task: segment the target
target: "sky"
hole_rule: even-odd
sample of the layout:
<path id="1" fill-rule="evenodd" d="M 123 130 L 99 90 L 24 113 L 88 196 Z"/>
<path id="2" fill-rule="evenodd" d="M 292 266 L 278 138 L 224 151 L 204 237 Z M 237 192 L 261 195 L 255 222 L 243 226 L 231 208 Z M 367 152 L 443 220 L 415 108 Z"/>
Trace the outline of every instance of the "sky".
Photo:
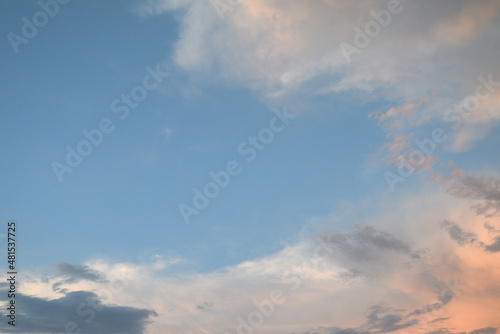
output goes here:
<path id="1" fill-rule="evenodd" d="M 0 98 L 0 175 L 1 333 L 244 334 L 260 333 L 291 334 L 498 334 L 500 330 L 500 159 L 500 2 L 496 0 L 363 0 L 253 0 L 53 0 L 23 1 L 5 0 L 0 3 L 1 57 Z M 11 297 L 8 264 L 8 223 L 15 223 L 16 260 L 15 297 Z M 9 318 L 11 301 L 15 301 L 15 323 Z"/>

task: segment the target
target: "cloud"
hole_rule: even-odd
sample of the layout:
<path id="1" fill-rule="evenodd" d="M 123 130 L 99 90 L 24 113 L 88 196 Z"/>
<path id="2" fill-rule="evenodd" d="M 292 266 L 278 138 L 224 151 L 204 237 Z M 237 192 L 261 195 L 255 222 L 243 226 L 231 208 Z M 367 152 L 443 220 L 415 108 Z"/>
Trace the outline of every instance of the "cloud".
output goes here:
<path id="1" fill-rule="evenodd" d="M 455 281 L 452 286 L 449 282 L 440 282 L 435 285 L 435 289 L 437 293 L 436 299 L 434 299 L 432 303 L 418 308 L 409 313 L 408 316 L 411 319 L 415 319 L 422 315 L 425 315 L 424 320 L 430 324 L 441 322 L 444 322 L 452 317 L 443 317 L 435 319 L 433 316 L 429 317 L 429 314 L 433 314 L 444 310 L 445 306 L 454 300 L 463 293 L 463 291 L 467 289 L 467 286 L 462 285 Z"/>
<path id="2" fill-rule="evenodd" d="M 478 329 L 468 332 L 468 334 L 496 334 L 498 329 L 494 327 L 488 327 L 484 328 Z M 426 333 L 427 334 L 466 334 L 466 332 L 459 332 L 461 333 L 451 331 L 447 328 L 443 328 L 436 331 L 434 331 Z"/>
<path id="3" fill-rule="evenodd" d="M 60 286 L 64 284 L 76 283 L 81 281 L 86 280 L 94 282 L 106 282 L 105 275 L 102 273 L 93 269 L 86 265 L 73 265 L 65 262 L 61 262 L 56 265 L 56 275 L 63 279 L 58 282 L 53 284 L 53 290 L 58 291 Z"/>
<path id="4" fill-rule="evenodd" d="M 450 43 L 463 45 L 463 43 L 477 35 L 480 31 L 490 24 L 497 17 L 500 10 L 500 3 L 496 1 L 484 1 L 480 6 L 476 6 L 471 2 L 465 4 L 452 22 L 445 22 L 439 26 L 437 34 Z"/>
<path id="5" fill-rule="evenodd" d="M 211 302 L 205 302 L 202 304 L 196 305 L 196 308 L 202 310 L 208 310 L 213 307 L 213 303 Z"/>
<path id="6" fill-rule="evenodd" d="M 495 252 L 500 252 L 500 236 L 497 236 L 495 239 L 494 243 L 491 244 L 486 246 L 485 249 L 488 252 L 494 253 Z"/>
<path id="7" fill-rule="evenodd" d="M 500 6 L 498 0 L 402 1 L 402 13 L 391 16 L 391 23 L 347 61 L 340 47 L 341 43 L 355 44 L 356 28 L 363 30 L 374 18 L 370 11 L 378 12 L 387 8 L 387 0 L 371 0 L 362 3 L 338 0 L 321 0 L 306 2 L 283 0 L 242 1 L 221 19 L 209 0 L 149 0 L 138 7 L 137 12 L 143 16 L 173 14 L 179 22 L 179 34 L 170 61 L 197 83 L 223 82 L 229 85 L 249 88 L 264 100 L 356 94 L 363 100 L 375 99 L 385 106 L 370 115 L 384 131 L 387 140 L 380 146 L 385 166 L 399 164 L 399 158 L 414 148 L 414 141 L 428 136 L 429 127 L 443 127 L 450 139 L 420 165 L 418 171 L 427 171 L 443 185 L 448 195 L 402 193 L 397 196 L 375 200 L 385 211 L 363 208 L 366 216 L 355 222 L 325 222 L 326 228 L 314 237 L 307 236 L 293 244 L 286 244 L 279 252 L 207 273 L 163 274 L 143 264 L 96 262 L 87 264 L 97 270 L 115 275 L 127 285 L 127 294 L 118 294 L 111 299 L 120 305 L 133 305 L 138 299 L 160 314 L 151 328 L 152 333 L 236 332 L 238 318 L 245 319 L 256 310 L 255 304 L 269 299 L 271 290 L 281 289 L 286 299 L 258 330 L 264 333 L 379 333 L 421 329 L 433 333 L 469 332 L 485 326 L 496 326 L 499 295 L 497 260 L 499 245 L 495 228 L 485 229 L 481 216 L 490 217 L 492 226 L 498 226 L 500 183 L 497 177 L 472 175 L 455 169 L 448 178 L 439 175 L 441 151 L 466 151 L 500 124 L 500 94 L 493 91 L 456 131 L 443 118 L 443 113 L 466 100 L 477 88 L 478 76 L 500 78 L 497 47 Z M 469 289 L 457 293 L 445 283 L 457 280 Z M 478 241 L 491 239 L 482 247 L 462 247 L 466 245 L 483 245 Z M 79 285 L 91 287 L 89 281 L 80 281 Z M 320 261 L 314 254 L 328 255 Z M 465 205 L 475 205 L 472 213 Z"/>
<path id="8" fill-rule="evenodd" d="M 500 211 L 500 179 L 497 175 L 492 176 L 469 174 L 462 169 L 456 167 L 454 163 L 449 162 L 446 167 L 447 172 L 431 172 L 431 182 L 440 183 L 444 188 L 445 192 L 457 198 L 472 199 L 481 201 L 472 206 L 477 215 L 481 215 L 487 217 L 495 217 L 499 215 Z M 486 222 L 483 226 L 491 233 L 496 233 L 496 228 Z"/>
<path id="9" fill-rule="evenodd" d="M 66 277 L 64 283 L 72 283 L 77 282 L 83 280 L 87 280 L 97 282 L 102 282 L 106 281 L 104 274 L 98 271 L 91 268 L 87 265 L 74 265 L 67 263 L 63 261 L 56 265 L 56 276 Z"/>
<path id="10" fill-rule="evenodd" d="M 347 60 L 341 47 L 344 42 L 356 47 L 356 38 L 371 24 L 377 24 L 376 13 L 387 11 L 389 0 L 372 0 L 361 3 L 338 0 L 319 0 L 311 2 L 291 2 L 287 0 L 242 1 L 221 19 L 211 1 L 201 0 L 180 1 L 176 0 L 150 0 L 142 3 L 135 9 L 142 16 L 173 14 L 179 21 L 179 37 L 169 60 L 201 86 L 205 83 L 222 82 L 232 87 L 237 86 L 251 89 L 266 102 L 301 100 L 299 109 L 306 108 L 308 98 L 320 95 L 338 96 L 344 94 L 362 101 L 375 99 L 383 105 L 379 111 L 370 114 L 385 131 L 386 139 L 372 159 L 370 166 L 400 166 L 402 159 L 416 148 L 414 141 L 429 136 L 429 126 L 443 128 L 448 141 L 438 146 L 435 153 L 426 156 L 417 168 L 418 172 L 437 171 L 442 152 L 465 152 L 500 126 L 500 70 L 495 46 L 500 36 L 500 6 L 497 0 L 459 0 L 447 2 L 401 0 L 400 13 L 390 15 L 389 23 L 373 36 L 367 35 L 367 47 L 361 47 Z M 444 114 L 451 108 L 453 117 L 457 117 L 459 106 L 467 103 L 469 97 L 477 95 L 480 76 L 491 84 L 478 90 L 483 98 L 477 108 L 462 118 L 459 129 L 449 127 L 454 124 L 444 120 Z M 476 209 L 487 214 L 498 210 L 497 202 L 491 201 Z"/>
<path id="11" fill-rule="evenodd" d="M 371 334 L 370 332 L 362 330 L 358 330 L 350 328 L 345 329 L 337 328 L 331 328 L 330 334 Z M 306 334 L 310 333 L 308 332 L 304 333 Z"/>
<path id="12" fill-rule="evenodd" d="M 450 237 L 454 240 L 461 246 L 468 244 L 474 244 L 477 240 L 477 236 L 475 233 L 464 230 L 454 222 L 445 220 L 441 223 L 441 227 L 448 231 Z"/>
<path id="13" fill-rule="evenodd" d="M 17 333 L 67 333 L 69 328 L 74 331 L 78 329 L 98 334 L 116 333 L 131 334 L 143 334 L 150 318 L 157 315 L 154 311 L 130 307 L 103 305 L 95 293 L 84 291 L 73 291 L 60 298 L 49 300 L 18 293 L 16 295 L 16 302 L 19 309 L 16 315 L 16 326 L 12 327 L 4 321 L 0 324 L 0 329 L 10 332 Z M 6 301 L 7 290 L 2 290 L 1 295 L 2 301 Z M 2 318 L 7 319 L 4 314 L 2 310 Z"/>
<path id="14" fill-rule="evenodd" d="M 402 315 L 394 312 L 397 311 L 393 309 L 384 305 L 377 305 L 371 307 L 371 311 L 367 317 L 367 322 L 366 324 L 370 330 L 375 330 L 376 333 L 388 333 L 392 332 L 415 325 L 419 321 L 405 321 Z"/>
<path id="15" fill-rule="evenodd" d="M 326 243 L 334 247 L 336 251 L 346 254 L 348 257 L 357 261 L 367 261 L 379 256 L 378 252 L 390 251 L 406 253 L 410 251 L 409 246 L 402 241 L 395 238 L 389 233 L 374 226 L 366 226 L 356 225 L 348 231 L 337 231 L 325 232 L 320 238 Z"/>
<path id="16" fill-rule="evenodd" d="M 254 330 L 264 334 L 309 333 L 327 334 L 334 333 L 381 333 L 430 332 L 448 328 L 454 333 L 471 331 L 489 326 L 496 327 L 499 292 L 498 252 L 486 252 L 478 247 L 462 247 L 440 226 L 443 221 L 460 222 L 459 240 L 469 241 L 469 232 L 484 240 L 493 236 L 484 227 L 484 221 L 465 204 L 475 201 L 429 191 L 420 194 L 402 193 L 389 201 L 384 197 L 374 199 L 372 204 L 358 204 L 357 211 L 370 213 L 362 219 L 352 219 L 335 212 L 321 220 L 321 224 L 313 233 L 308 227 L 317 226 L 318 219 L 306 224 L 303 235 L 297 241 L 285 244 L 275 253 L 205 273 L 164 270 L 171 261 L 159 256 L 146 263 L 130 263 L 96 259 L 87 261 L 81 266 L 70 266 L 96 273 L 105 273 L 105 280 L 83 280 L 61 284 L 59 292 L 52 291 L 52 285 L 68 277 L 58 274 L 26 277 L 23 283 L 23 293 L 38 302 L 71 305 L 68 310 L 82 329 L 87 325 L 75 312 L 78 302 L 94 296 L 104 307 L 102 312 L 96 312 L 96 323 L 105 309 L 119 306 L 132 310 L 153 310 L 159 316 L 137 317 L 149 323 L 147 334 L 173 333 L 186 334 L 208 332 L 216 334 L 236 334 L 240 319 L 248 323 L 249 317 L 264 306 L 269 310 L 272 291 L 282 291 L 282 301 L 273 305 L 272 315 L 263 317 L 263 324 Z M 498 218 L 492 217 L 488 222 L 494 227 L 499 223 Z M 112 288 L 115 281 L 121 282 L 120 288 Z M 352 222 L 367 221 L 364 225 Z"/>
<path id="17" fill-rule="evenodd" d="M 474 206 L 477 214 L 489 217 L 497 216 L 500 212 L 500 179 L 492 176 L 484 176 L 468 175 L 464 173 L 461 173 L 450 182 L 448 180 L 449 185 L 446 190 L 446 191 L 455 197 L 477 199 L 482 200 L 482 202 Z"/>
<path id="18" fill-rule="evenodd" d="M 500 233 L 500 230 L 495 228 L 495 227 L 491 225 L 487 222 L 484 223 L 484 228 L 488 230 L 488 233 Z"/>
<path id="19" fill-rule="evenodd" d="M 341 43 L 355 45 L 356 27 L 364 31 L 368 22 L 376 22 L 370 11 L 378 12 L 388 8 L 388 0 L 373 0 L 361 4 L 336 0 L 321 0 L 307 3 L 276 0 L 242 1 L 221 20 L 210 1 L 157 0 L 144 2 L 136 11 L 142 15 L 158 15 L 175 11 L 180 19 L 180 34 L 174 50 L 173 62 L 186 71 L 205 75 L 212 79 L 225 79 L 270 94 L 302 93 L 321 94 L 351 90 L 384 91 L 386 95 L 399 98 L 422 93 L 440 87 L 443 82 L 452 85 L 463 83 L 463 76 L 473 72 L 481 73 L 483 68 L 495 69 L 496 55 L 485 54 L 480 64 L 471 61 L 471 49 L 483 48 L 490 51 L 488 45 L 495 36 L 495 30 L 491 29 L 499 14 L 498 2 L 494 0 L 454 1 L 450 3 L 406 1 L 401 1 L 400 13 L 391 15 L 389 24 L 376 36 L 370 39 L 369 45 L 353 56 L 351 63 L 347 62 L 340 47 Z M 455 58 L 447 57 L 453 53 Z"/>
<path id="20" fill-rule="evenodd" d="M 435 319 L 429 322 L 431 323 L 435 323 L 445 321 L 451 318 L 452 317 L 449 317 L 445 318 L 441 318 Z"/>
<path id="21" fill-rule="evenodd" d="M 427 334 L 467 334 L 464 332 L 460 333 L 456 333 L 452 332 L 447 328 L 441 328 L 441 329 L 434 331 L 426 333 Z"/>
<path id="22" fill-rule="evenodd" d="M 492 81 L 494 86 L 490 87 L 491 93 L 485 88 L 481 88 L 488 96 L 484 98 L 477 99 L 477 91 L 475 95 L 470 95 L 459 101 L 459 105 L 468 106 L 463 113 L 464 117 L 463 122 L 452 136 L 452 141 L 448 147 L 451 152 L 463 152 L 469 150 L 477 142 L 486 137 L 500 120 L 500 104 L 499 75 L 493 78 L 490 77 L 487 81 Z M 474 97 L 477 101 L 477 105 L 474 105 Z"/>
<path id="23" fill-rule="evenodd" d="M 498 330 L 498 328 L 492 327 L 485 327 L 487 328 L 478 329 L 471 332 L 468 334 L 496 334 Z"/>
<path id="24" fill-rule="evenodd" d="M 398 330 L 410 327 L 418 323 L 418 321 L 412 320 L 406 320 L 401 313 L 401 310 L 396 310 L 383 303 L 381 304 L 370 306 L 369 312 L 366 317 L 365 323 L 358 327 L 354 328 L 345 328 L 333 327 L 328 329 L 328 333 L 333 334 L 364 334 L 387 333 L 397 332 Z"/>
<path id="25" fill-rule="evenodd" d="M 169 139 L 170 135 L 171 137 L 172 131 L 170 128 L 166 127 L 162 130 L 162 135 L 163 135 L 165 139 Z"/>

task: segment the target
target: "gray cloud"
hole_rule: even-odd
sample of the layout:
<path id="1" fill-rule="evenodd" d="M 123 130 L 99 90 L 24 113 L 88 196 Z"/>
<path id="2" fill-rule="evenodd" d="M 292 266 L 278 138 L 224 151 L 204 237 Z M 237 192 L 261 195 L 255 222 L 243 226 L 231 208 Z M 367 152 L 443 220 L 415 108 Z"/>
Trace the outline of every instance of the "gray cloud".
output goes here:
<path id="1" fill-rule="evenodd" d="M 445 318 L 438 318 L 431 321 L 428 323 L 434 323 L 446 321 L 446 320 L 451 319 L 451 317 L 447 317 Z"/>
<path id="2" fill-rule="evenodd" d="M 478 198 L 484 199 L 484 202 L 475 206 L 476 210 L 478 214 L 483 214 L 487 216 L 492 216 L 497 215 L 500 211 L 500 180 L 496 178 L 486 177 L 467 176 L 462 178 L 461 182 L 457 182 L 447 190 L 457 197 Z M 500 251 L 500 236 L 496 235 L 493 243 L 489 245 L 485 245 L 485 251 L 492 253 Z M 488 232 L 490 234 L 496 234 L 500 233 L 500 230 L 487 222 L 484 222 L 484 227 Z"/>
<path id="3" fill-rule="evenodd" d="M 378 257 L 380 253 L 389 251 L 406 254 L 410 253 L 410 248 L 406 243 L 392 236 L 391 234 L 373 226 L 366 226 L 357 225 L 346 231 L 329 231 L 320 236 L 322 242 L 335 249 L 338 253 L 342 253 L 352 260 L 361 261 L 369 261 Z"/>
<path id="4" fill-rule="evenodd" d="M 498 236 L 494 239 L 496 240 L 490 245 L 488 245 L 485 247 L 485 251 L 493 253 L 495 252 L 499 252 L 500 250 L 500 236 Z"/>
<path id="5" fill-rule="evenodd" d="M 438 300 L 445 305 L 449 303 L 455 298 L 455 294 L 448 289 L 446 288 L 439 293 Z"/>
<path id="6" fill-rule="evenodd" d="M 446 305 L 452 301 L 456 298 L 456 294 L 459 295 L 459 289 L 460 285 L 454 287 L 458 290 L 452 291 L 447 283 L 437 283 L 436 288 L 437 296 L 435 302 L 416 309 L 409 313 L 407 317 L 414 317 L 425 314 L 442 309 Z M 439 318 L 430 322 L 434 322 L 443 321 L 450 318 Z M 463 289 L 464 287 L 460 287 Z"/>
<path id="7" fill-rule="evenodd" d="M 474 244 L 477 240 L 477 236 L 475 233 L 462 229 L 459 225 L 452 221 L 446 220 L 441 223 L 441 227 L 445 229 L 448 233 L 450 237 L 454 240 L 461 246 L 468 244 Z"/>
<path id="8" fill-rule="evenodd" d="M 105 282 L 106 280 L 104 274 L 93 269 L 86 265 L 74 265 L 64 262 L 60 262 L 56 267 L 56 272 L 59 276 L 63 276 L 68 277 L 68 282 L 77 282 L 83 280 L 87 280 L 97 282 Z"/>
<path id="9" fill-rule="evenodd" d="M 465 332 L 457 333 L 452 332 L 448 329 L 446 328 L 442 328 L 435 331 L 424 333 L 427 334 L 466 334 Z"/>
<path id="10" fill-rule="evenodd" d="M 22 294 L 16 294 L 16 302 L 19 308 L 16 317 L 16 326 L 12 327 L 3 320 L 0 324 L 0 331 L 16 333 L 65 333 L 65 326 L 72 322 L 84 332 L 98 334 L 120 333 L 125 334 L 143 334 L 150 318 L 157 315 L 154 311 L 130 307 L 102 305 L 97 296 L 93 292 L 79 291 L 69 293 L 58 299 L 48 300 Z M 7 295 L 6 290 L 2 290 L 0 294 L 3 302 Z M 6 315 L 1 311 L 1 318 L 6 319 Z"/>
<path id="11" fill-rule="evenodd" d="M 332 328 L 330 334 L 371 334 L 371 332 L 367 331 L 360 331 L 355 329 L 349 328 L 345 329 L 337 328 Z"/>
<path id="12" fill-rule="evenodd" d="M 487 328 L 478 329 L 471 332 L 468 334 L 496 334 L 498 330 L 498 328 L 492 327 L 485 327 Z"/>
<path id="13" fill-rule="evenodd" d="M 496 334 L 498 330 L 497 328 L 493 327 L 487 327 L 479 329 L 470 332 L 467 334 Z M 442 328 L 435 331 L 424 333 L 427 334 L 466 334 L 466 332 L 453 332 L 449 330 L 451 329 L 446 328 Z"/>
<path id="14" fill-rule="evenodd" d="M 497 216 L 500 212 L 500 179 L 493 177 L 469 175 L 461 175 L 455 179 L 453 183 L 448 187 L 447 192 L 457 197 L 483 200 L 483 201 L 473 207 L 479 215 L 483 215 L 487 217 Z"/>
<path id="15" fill-rule="evenodd" d="M 413 311 L 408 315 L 410 316 L 417 316 L 431 312 L 435 310 L 437 310 L 443 307 L 445 305 L 442 303 L 432 303 L 434 304 L 429 304 L 425 306 L 419 308 Z"/>
<path id="16" fill-rule="evenodd" d="M 410 327 L 417 324 L 417 321 L 403 321 L 403 317 L 395 310 L 382 304 L 371 307 L 371 311 L 367 317 L 367 322 L 358 328 L 345 328 L 333 327 L 328 329 L 328 334 L 369 334 L 390 333 L 405 328 Z M 493 327 L 487 327 L 479 329 L 467 333 L 470 334 L 497 334 L 499 328 Z M 443 327 L 424 334 L 467 334 L 466 332 L 456 332 L 449 328 Z M 444 321 L 449 319 L 451 317 L 435 319 L 429 323 L 434 323 Z M 308 332 L 303 333 L 306 334 L 320 334 L 316 332 Z"/>
<path id="17" fill-rule="evenodd" d="M 425 258 L 426 258 L 427 254 L 429 250 L 427 249 L 420 249 L 415 251 L 414 251 L 410 254 L 410 258 L 416 261 L 421 260 Z"/>
<path id="18" fill-rule="evenodd" d="M 390 307 L 383 303 L 382 304 L 374 305 L 370 308 L 369 314 L 366 316 L 366 320 L 364 324 L 355 328 L 344 328 L 334 327 L 328 328 L 328 334 L 366 334 L 389 333 L 405 328 L 410 327 L 418 323 L 416 320 L 406 320 L 404 316 L 401 313 L 402 310 L 397 310 Z M 310 333 L 307 332 L 303 334 Z"/>
<path id="19" fill-rule="evenodd" d="M 64 278 L 61 282 L 55 283 L 52 287 L 54 291 L 58 291 L 60 286 L 64 284 L 68 284 L 75 283 L 85 280 L 100 283 L 108 282 L 107 281 L 104 274 L 93 269 L 86 265 L 74 265 L 64 262 L 60 262 L 56 267 L 56 275 Z"/>
<path id="20" fill-rule="evenodd" d="M 376 305 L 371 307 L 371 311 L 367 318 L 368 319 L 367 324 L 370 330 L 376 329 L 376 333 L 388 333 L 393 332 L 400 329 L 409 327 L 416 324 L 418 322 L 415 320 L 409 320 L 411 321 L 404 320 L 403 316 L 399 312 L 399 310 L 395 310 L 391 308 L 384 305 Z"/>
<path id="21" fill-rule="evenodd" d="M 487 231 L 488 229 L 488 233 L 500 233 L 500 230 L 495 228 L 495 227 L 491 225 L 487 222 L 484 223 L 484 227 Z"/>
<path id="22" fill-rule="evenodd" d="M 339 273 L 338 276 L 339 279 L 342 284 L 349 284 L 355 282 L 357 278 L 363 277 L 362 272 L 359 270 L 355 268 L 352 269 L 344 272 Z"/>
<path id="23" fill-rule="evenodd" d="M 204 302 L 204 303 L 196 305 L 196 308 L 200 310 L 208 310 L 212 308 L 214 304 L 212 303 L 214 302 Z"/>

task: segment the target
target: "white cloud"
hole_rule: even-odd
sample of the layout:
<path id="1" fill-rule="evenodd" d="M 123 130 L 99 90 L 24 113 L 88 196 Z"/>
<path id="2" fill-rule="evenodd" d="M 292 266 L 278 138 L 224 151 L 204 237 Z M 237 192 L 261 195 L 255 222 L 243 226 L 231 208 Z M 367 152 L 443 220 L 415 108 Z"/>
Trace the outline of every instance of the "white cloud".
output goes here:
<path id="1" fill-rule="evenodd" d="M 247 87 L 261 93 L 264 99 L 293 99 L 300 95 L 333 94 L 349 91 L 365 91 L 364 98 L 371 99 L 371 93 L 377 92 L 377 97 L 398 104 L 412 97 L 417 100 L 432 97 L 433 103 L 416 111 L 417 120 L 432 114 L 440 119 L 443 112 L 473 92 L 479 75 L 493 74 L 494 78 L 500 78 L 496 47 L 500 32 L 499 16 L 500 6 L 497 0 L 462 0 L 443 2 L 402 0 L 397 14 L 392 14 L 387 26 L 382 28 L 379 34 L 371 38 L 369 45 L 353 55 L 350 63 L 346 61 L 340 46 L 344 42 L 355 46 L 356 27 L 365 32 L 369 23 L 377 22 L 371 12 L 385 10 L 396 0 L 371 0 L 360 3 L 337 0 L 298 1 L 280 0 L 242 1 L 221 20 L 209 0 L 182 1 L 170 0 L 151 0 L 140 6 L 137 12 L 147 15 L 176 11 L 180 18 L 180 36 L 176 43 L 172 61 L 184 70 L 208 81 L 222 81 Z M 480 109 L 470 122 L 457 133 L 448 148 L 454 151 L 467 150 L 498 124 L 500 105 L 497 96 Z"/>

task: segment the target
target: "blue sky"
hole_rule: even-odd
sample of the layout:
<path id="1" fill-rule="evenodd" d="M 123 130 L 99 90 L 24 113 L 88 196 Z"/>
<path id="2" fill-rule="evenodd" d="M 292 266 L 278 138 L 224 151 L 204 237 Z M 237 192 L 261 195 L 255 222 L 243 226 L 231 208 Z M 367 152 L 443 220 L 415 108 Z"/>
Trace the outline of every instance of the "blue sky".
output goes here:
<path id="1" fill-rule="evenodd" d="M 499 306 L 482 293 L 499 290 L 496 282 L 476 291 L 477 270 L 497 278 L 500 272 L 497 262 L 500 250 L 498 155 L 500 107 L 498 52 L 500 6 L 495 0 L 423 2 L 365 0 L 357 5 L 335 0 L 309 2 L 276 0 L 248 1 L 169 0 L 1 2 L 0 27 L 2 34 L 1 90 L 1 221 L 17 221 L 23 303 L 30 305 L 45 302 L 55 307 L 71 308 L 89 294 L 108 306 L 88 324 L 80 317 L 75 320 L 83 331 L 110 332 L 119 328 L 102 320 L 104 312 L 125 317 L 125 309 L 137 315 L 137 322 L 129 326 L 129 333 L 237 332 L 238 316 L 247 319 L 253 300 L 273 291 L 278 276 L 311 258 L 312 240 L 327 238 L 339 254 L 306 275 L 307 284 L 259 329 L 264 333 L 339 333 L 350 328 L 354 333 L 399 332 L 420 327 L 431 333 L 495 333 L 500 324 L 488 308 L 483 318 L 459 320 L 476 303 Z M 472 287 L 469 296 L 445 310 L 451 314 L 410 320 L 408 315 L 430 303 L 441 283 L 458 277 Z M 187 223 L 180 210 L 181 203 L 193 207 L 194 187 L 201 190 L 234 159 L 242 170 Z M 87 132 L 101 127 L 102 141 L 69 173 L 56 174 L 54 162 L 66 165 L 67 147 L 77 151 Z M 238 148 L 274 123 L 283 126 L 250 163 Z M 437 128 L 447 139 L 437 144 L 405 177 L 397 173 L 403 162 L 421 153 L 415 141 L 429 140 Z M 112 102 L 142 91 L 147 93 L 122 120 Z M 29 321 L 39 317 L 27 306 L 17 328 L 1 327 L 7 331 L 28 332 L 43 325 Z M 102 285 L 117 276 L 128 288 L 105 298 Z M 48 18 L 33 37 L 26 37 L 26 19 L 32 25 L 38 14 Z M 443 113 L 457 104 L 469 106 L 449 112 L 461 122 L 455 129 Z M 343 297 L 352 316 L 342 318 L 337 299 Z M 141 273 L 148 273 L 148 288 L 133 286 Z M 439 259 L 453 258 L 457 266 L 439 270 Z M 364 31 L 370 42 L 366 47 L 358 43 L 357 31 Z M 374 290 L 379 292 L 356 307 L 360 296 Z M 44 329 L 48 333 L 64 333 L 63 325 Z M 152 90 L 143 83 L 154 84 L 153 70 L 161 72 Z M 400 320 L 382 325 L 383 314 Z M 276 113 L 294 115 L 289 121 L 281 121 Z M 390 13 L 381 22 L 373 13 Z M 102 134 L 103 119 L 112 131 Z M 240 302 L 226 304 L 227 294 Z M 346 55 L 345 45 L 358 50 Z M 298 316 L 302 307 L 312 312 Z M 380 30 L 370 33 L 369 23 Z"/>
<path id="2" fill-rule="evenodd" d="M 370 151 L 370 144 L 380 136 L 375 127 L 359 127 L 359 119 L 381 104 L 372 101 L 369 107 L 350 102 L 348 106 L 331 97 L 318 99 L 318 115 L 304 114 L 276 136 L 275 140 L 248 165 L 207 209 L 193 219 L 193 226 L 186 226 L 177 207 L 180 202 L 192 202 L 192 187 L 201 187 L 210 180 L 207 173 L 225 168 L 226 162 L 235 159 L 244 164 L 247 159 L 238 153 L 238 145 L 267 126 L 274 113 L 251 92 L 220 83 L 202 83 L 194 96 L 181 97 L 178 90 L 191 89 L 183 73 L 179 82 L 171 75 L 163 80 L 162 92 L 152 92 L 123 122 L 110 109 L 111 102 L 142 82 L 146 66 L 154 67 L 170 54 L 179 29 L 171 17 L 145 19 L 131 13 L 129 7 L 117 3 L 102 5 L 75 3 L 53 19 L 66 22 L 64 32 L 49 23 L 28 45 L 21 45 L 19 54 L 9 54 L 12 62 L 5 62 L 6 84 L 17 77 L 24 82 L 5 85 L 6 96 L 12 96 L 1 109 L 6 110 L 3 133 L 9 141 L 17 144 L 7 147 L 10 162 L 4 161 L 9 191 L 2 200 L 18 220 L 32 222 L 23 242 L 31 246 L 24 251 L 38 250 L 28 258 L 32 266 L 47 257 L 47 252 L 52 252 L 53 260 L 82 261 L 89 256 L 112 254 L 129 259 L 145 247 L 156 252 L 175 252 L 183 256 L 198 257 L 203 266 L 214 269 L 226 263 L 246 259 L 256 250 L 258 255 L 275 250 L 280 241 L 293 237 L 308 216 L 324 215 L 335 202 L 352 196 L 370 184 L 370 180 L 359 180 L 360 166 Z M 66 144 L 76 149 L 77 142 L 85 138 L 80 131 L 95 129 L 102 118 L 111 118 L 116 128 L 72 173 L 64 175 L 60 184 L 51 166 L 52 161 L 64 162 Z M 294 110 L 294 106 L 282 104 L 270 108 Z M 33 54 L 36 43 L 44 43 L 44 48 Z M 82 28 L 84 22 L 94 22 L 93 27 Z M 264 237 L 256 231 L 264 228 L 268 231 Z M 154 40 L 159 31 L 163 32 L 161 40 Z M 19 25 L 17 20 L 11 19 L 9 26 Z M 29 99 L 23 98 L 27 91 L 33 92 Z M 121 248 L 124 241 L 134 247 Z M 329 111 L 340 109 L 341 116 Z M 51 231 L 41 240 L 38 235 Z M 117 15 L 111 25 L 108 18 Z M 171 130 L 168 139 L 164 129 Z M 143 36 L 150 36 L 148 43 Z"/>

